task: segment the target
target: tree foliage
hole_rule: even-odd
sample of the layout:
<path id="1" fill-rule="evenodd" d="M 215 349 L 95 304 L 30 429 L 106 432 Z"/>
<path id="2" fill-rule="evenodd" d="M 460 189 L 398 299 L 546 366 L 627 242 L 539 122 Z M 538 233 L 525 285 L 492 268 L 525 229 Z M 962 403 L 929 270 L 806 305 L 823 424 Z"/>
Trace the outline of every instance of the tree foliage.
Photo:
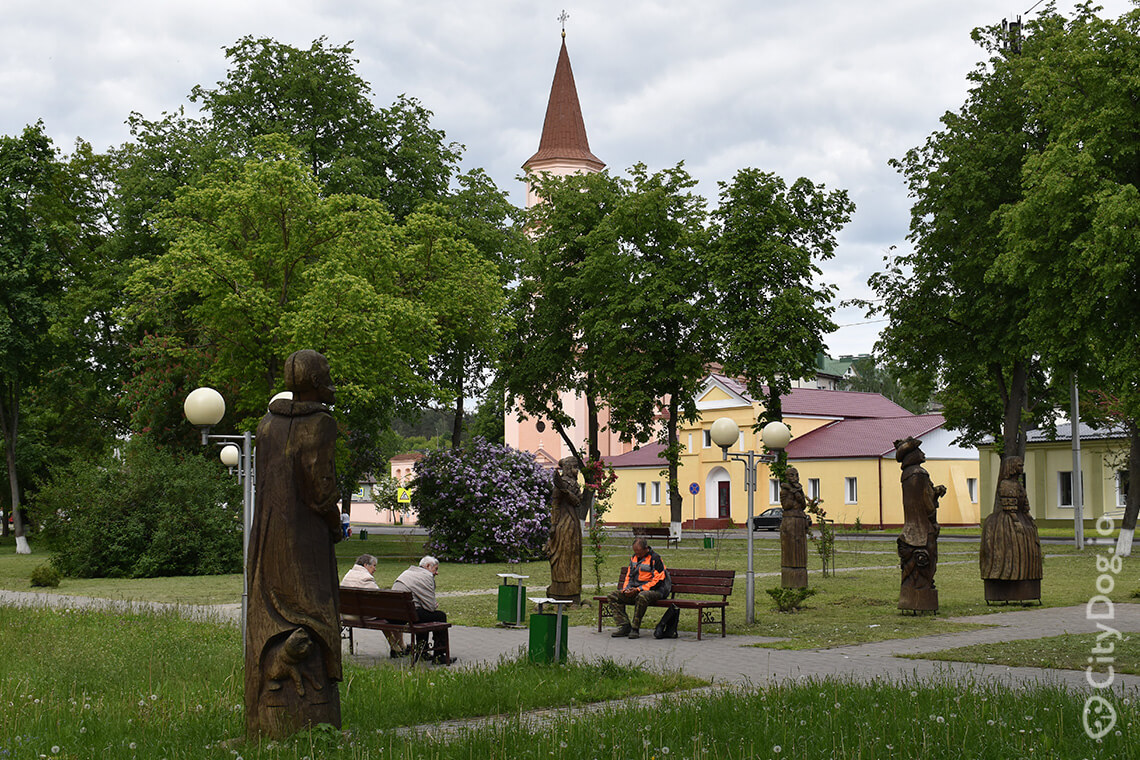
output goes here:
<path id="1" fill-rule="evenodd" d="M 819 263 L 834 256 L 837 232 L 848 222 L 855 207 L 844 190 L 829 191 L 802 177 L 789 186 L 779 176 L 750 168 L 740 170 L 730 183 L 720 183 L 720 204 L 713 215 L 716 226 L 710 256 L 711 279 L 715 290 L 716 332 L 723 337 L 721 353 L 726 371 L 744 378 L 753 397 L 767 397 L 765 412 L 756 427 L 782 417 L 780 398 L 789 392 L 793 380 L 814 375 L 816 356 L 825 350 L 823 335 L 836 329 L 831 319 L 834 287 L 819 282 Z"/>
<path id="2" fill-rule="evenodd" d="M 199 453 L 189 455 L 161 450 L 145 437 L 135 437 L 121 454 L 98 460 L 78 461 L 56 472 L 34 498 L 34 511 L 44 527 L 54 566 L 72 577 L 147 577 L 231 573 L 240 571 L 242 558 L 242 507 L 240 487 L 218 462 Z"/>

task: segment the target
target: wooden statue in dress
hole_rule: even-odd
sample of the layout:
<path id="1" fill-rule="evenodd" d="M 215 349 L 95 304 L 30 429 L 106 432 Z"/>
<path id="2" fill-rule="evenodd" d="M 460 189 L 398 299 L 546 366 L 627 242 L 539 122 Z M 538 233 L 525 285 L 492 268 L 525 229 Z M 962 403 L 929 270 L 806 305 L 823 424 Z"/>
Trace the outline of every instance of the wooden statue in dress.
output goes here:
<path id="1" fill-rule="evenodd" d="M 925 459 L 918 440 L 912 437 L 895 441 L 896 457 L 902 468 L 901 481 L 904 521 L 903 531 L 896 541 L 902 574 L 898 609 L 916 611 L 938 611 L 938 594 L 934 580 L 937 563 L 937 540 L 940 530 L 937 518 L 938 499 L 946 493 L 945 485 L 934 486 L 928 472 L 921 466 Z"/>
<path id="2" fill-rule="evenodd" d="M 578 462 L 573 456 L 561 459 L 552 479 L 551 521 L 550 534 L 545 548 L 550 561 L 552 582 L 546 589 L 547 597 L 572 600 L 580 603 L 582 582 L 582 552 L 583 546 L 581 520 L 585 517 L 582 505 L 582 495 L 578 480 Z"/>
<path id="3" fill-rule="evenodd" d="M 807 502 L 796 467 L 788 467 L 780 484 L 780 501 L 783 512 L 780 528 L 781 550 L 781 584 L 783 588 L 806 588 L 808 584 L 807 563 L 807 537 L 810 524 L 810 520 L 805 512 Z"/>
<path id="4" fill-rule="evenodd" d="M 1043 571 L 1042 553 L 1036 524 L 1030 513 L 1026 491 L 1022 482 L 1023 462 L 1021 457 L 1009 456 L 1002 460 L 996 502 L 993 510 L 983 523 L 980 553 L 980 567 L 987 602 L 1040 600 Z"/>
<path id="5" fill-rule="evenodd" d="M 249 588 L 245 664 L 246 736 L 282 738 L 310 725 L 326 723 L 340 728 L 341 718 L 338 684 L 342 677 L 338 583 L 334 544 L 342 538 L 334 473 L 334 445 L 338 427 L 326 407 L 335 400 L 327 362 L 318 352 L 306 350 L 293 353 L 285 363 L 285 383 L 294 398 L 274 400 L 257 428 L 255 510 L 249 540 Z"/>

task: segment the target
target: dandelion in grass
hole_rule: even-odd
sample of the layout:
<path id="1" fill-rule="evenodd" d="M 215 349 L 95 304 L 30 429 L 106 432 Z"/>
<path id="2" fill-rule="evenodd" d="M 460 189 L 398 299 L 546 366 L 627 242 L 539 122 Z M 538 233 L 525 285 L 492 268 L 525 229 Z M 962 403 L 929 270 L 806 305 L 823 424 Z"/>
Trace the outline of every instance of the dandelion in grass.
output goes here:
<path id="1" fill-rule="evenodd" d="M 772 749 L 773 753 L 776 754 L 780 754 L 783 748 L 779 745 L 774 745 Z"/>
<path id="2" fill-rule="evenodd" d="M 61 750 L 61 748 L 57 745 L 53 745 L 51 749 L 52 754 L 59 754 Z"/>
<path id="3" fill-rule="evenodd" d="M 128 746 L 130 750 L 135 750 L 137 746 L 136 742 L 131 741 Z"/>

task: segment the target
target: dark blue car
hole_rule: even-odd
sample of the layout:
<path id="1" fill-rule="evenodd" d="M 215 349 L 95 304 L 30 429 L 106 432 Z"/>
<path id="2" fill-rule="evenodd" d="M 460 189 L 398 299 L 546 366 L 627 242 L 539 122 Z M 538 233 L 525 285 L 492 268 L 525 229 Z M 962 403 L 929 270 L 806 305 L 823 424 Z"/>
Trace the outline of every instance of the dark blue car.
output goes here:
<path id="1" fill-rule="evenodd" d="M 759 515 L 753 517 L 752 522 L 753 531 L 766 530 L 774 531 L 779 529 L 782 521 L 783 508 L 773 507 L 763 512 Z"/>

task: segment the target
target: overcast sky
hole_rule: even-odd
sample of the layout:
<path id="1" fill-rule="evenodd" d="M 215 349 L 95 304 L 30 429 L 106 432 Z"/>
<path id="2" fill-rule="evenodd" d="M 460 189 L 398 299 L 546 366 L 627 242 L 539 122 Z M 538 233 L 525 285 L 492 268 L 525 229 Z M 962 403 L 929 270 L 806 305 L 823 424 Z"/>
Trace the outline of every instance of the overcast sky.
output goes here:
<path id="1" fill-rule="evenodd" d="M 322 35 L 335 45 L 353 41 L 360 75 L 372 85 L 377 106 L 388 106 L 401 92 L 417 98 L 435 113 L 434 125 L 465 146 L 464 168 L 480 166 L 522 206 L 525 199 L 519 165 L 536 150 L 560 42 L 559 12 L 568 11 L 567 42 L 592 152 L 619 173 L 640 160 L 656 171 L 683 160 L 705 196 L 715 204 L 717 185 L 745 166 L 775 172 L 790 182 L 800 176 L 849 192 L 858 209 L 842 233 L 836 258 L 824 264 L 824 279 L 839 286 L 841 299 L 868 295 L 866 281 L 892 245 L 905 246 L 909 201 L 900 178 L 886 162 L 923 142 L 945 111 L 963 104 L 967 74 L 984 54 L 969 38 L 972 28 L 1027 14 L 1035 0 L 796 0 L 556 0 L 324 0 L 5 0 L 0 63 L 0 134 L 15 134 L 38 118 L 65 153 L 79 136 L 101 150 L 129 139 L 124 122 L 132 110 L 153 118 L 184 105 L 194 84 L 213 84 L 225 76 L 224 48 L 246 34 L 304 47 Z M 866 323 L 860 310 L 840 309 L 828 344 L 832 355 L 870 352 L 881 324 Z M 1129 0 L 1103 0 L 1104 16 L 1117 17 L 1132 7 Z"/>

